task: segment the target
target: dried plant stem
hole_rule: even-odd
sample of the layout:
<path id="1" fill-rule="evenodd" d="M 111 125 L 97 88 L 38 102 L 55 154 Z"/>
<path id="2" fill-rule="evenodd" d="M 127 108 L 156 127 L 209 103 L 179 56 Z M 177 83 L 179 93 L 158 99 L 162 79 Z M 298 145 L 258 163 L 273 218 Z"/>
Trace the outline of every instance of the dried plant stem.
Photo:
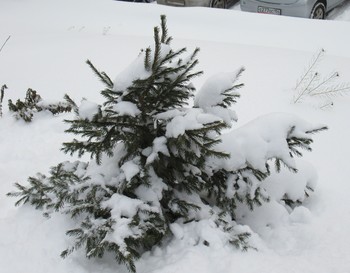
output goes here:
<path id="1" fill-rule="evenodd" d="M 318 74 L 316 71 L 311 79 L 307 85 L 294 101 L 294 103 L 297 103 L 305 94 L 309 94 L 311 92 L 307 92 L 307 91 L 310 86 L 314 81 L 317 78 Z M 307 77 L 305 76 L 302 78 L 304 79 Z"/>
<path id="2" fill-rule="evenodd" d="M 303 76 L 296 85 L 295 90 L 298 89 L 298 88 L 303 82 L 312 70 L 316 65 L 323 54 L 325 52 L 324 49 L 321 49 L 314 59 L 311 64 L 307 70 L 304 74 Z"/>
<path id="3" fill-rule="evenodd" d="M 319 89 L 320 87 L 329 82 L 333 79 L 339 76 L 339 73 L 338 72 L 334 72 L 333 74 L 324 80 L 315 87 L 309 90 L 308 93 L 309 94 L 312 96 L 313 94 L 311 93 Z"/>
<path id="4" fill-rule="evenodd" d="M 332 97 L 339 95 L 343 95 L 345 92 L 350 91 L 350 84 L 338 84 L 333 82 L 339 77 L 339 72 L 334 72 L 330 74 L 326 77 L 322 77 L 321 74 L 316 71 L 316 68 L 321 58 L 325 51 L 322 48 L 313 58 L 305 72 L 303 74 L 299 81 L 298 81 L 294 90 L 295 94 L 293 99 L 294 103 L 298 103 L 307 97 L 315 97 L 319 96 Z M 333 105 L 328 103 L 325 105 Z"/>
<path id="5" fill-rule="evenodd" d="M 346 86 L 341 88 L 329 90 L 328 91 L 324 91 L 316 93 L 310 94 L 310 96 L 328 95 L 330 94 L 343 92 L 344 91 L 350 91 L 350 86 Z"/>
<path id="6" fill-rule="evenodd" d="M 8 37 L 3 44 L 0 49 L 0 53 L 8 41 L 11 37 L 12 36 L 8 36 Z"/>

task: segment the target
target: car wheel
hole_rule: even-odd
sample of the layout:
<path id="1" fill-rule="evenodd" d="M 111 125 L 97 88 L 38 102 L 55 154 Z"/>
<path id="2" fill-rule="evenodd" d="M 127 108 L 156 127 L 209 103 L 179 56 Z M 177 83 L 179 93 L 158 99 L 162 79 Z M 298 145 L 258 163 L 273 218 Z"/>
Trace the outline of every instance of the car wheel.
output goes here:
<path id="1" fill-rule="evenodd" d="M 323 2 L 317 2 L 314 6 L 311 12 L 310 17 L 312 19 L 325 19 L 326 15 L 326 8 Z"/>
<path id="2" fill-rule="evenodd" d="M 220 8 L 225 9 L 226 7 L 226 0 L 212 0 L 211 5 L 211 7 L 216 8 Z"/>

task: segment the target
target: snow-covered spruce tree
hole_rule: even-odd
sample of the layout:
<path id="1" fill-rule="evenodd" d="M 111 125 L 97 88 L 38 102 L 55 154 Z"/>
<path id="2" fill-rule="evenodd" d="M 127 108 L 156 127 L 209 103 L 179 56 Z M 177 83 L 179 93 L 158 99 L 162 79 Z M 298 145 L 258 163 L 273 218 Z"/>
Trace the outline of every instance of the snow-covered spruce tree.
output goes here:
<path id="1" fill-rule="evenodd" d="M 64 96 L 65 101 L 55 102 L 48 102 L 42 99 L 40 95 L 33 89 L 29 88 L 26 93 L 26 96 L 23 102 L 19 99 L 14 103 L 9 99 L 8 104 L 9 109 L 13 114 L 16 119 L 22 119 L 26 122 L 31 122 L 35 113 L 43 111 L 48 111 L 55 115 L 59 113 L 69 112 L 75 109 L 76 107 L 75 103 L 69 98 L 68 94 Z"/>
<path id="2" fill-rule="evenodd" d="M 197 225 L 209 225 L 220 233 L 226 242 L 244 250 L 249 247 L 248 241 L 249 233 L 235 222 L 235 209 L 238 202 L 245 203 L 250 207 L 267 200 L 268 196 L 258 185 L 269 174 L 268 161 L 273 159 L 278 169 L 281 163 L 295 169 L 289 157 L 300 154 L 298 148 L 310 149 L 309 145 L 312 141 L 309 134 L 323 128 L 305 126 L 301 128 L 292 122 L 282 126 L 275 142 L 286 144 L 278 146 L 284 151 L 279 151 L 274 148 L 264 150 L 264 154 L 258 163 L 247 157 L 244 161 L 244 153 L 239 150 L 231 152 L 225 151 L 231 137 L 222 142 L 221 132 L 225 128 L 229 128 L 236 117 L 230 107 L 240 95 L 236 92 L 243 85 L 236 83 L 243 70 L 233 73 L 225 73 L 210 79 L 195 95 L 193 108 L 189 104 L 196 91 L 191 80 L 203 73 L 193 71 L 198 62 L 196 58 L 199 49 L 184 57 L 186 49 L 172 50 L 170 46 L 171 39 L 167 34 L 166 17 L 161 16 L 161 28 L 154 28 L 154 47 L 143 50 L 134 62 L 112 82 L 106 73 L 98 71 L 89 60 L 88 65 L 107 87 L 101 93 L 106 100 L 102 106 L 84 99 L 77 111 L 76 119 L 68 121 L 70 128 L 66 131 L 81 137 L 63 145 L 64 152 L 81 156 L 87 153 L 92 157 L 90 162 L 63 162 L 52 168 L 49 176 L 41 174 L 29 178 L 29 187 L 16 183 L 17 191 L 8 194 L 19 198 L 16 204 L 28 203 L 44 211 L 45 216 L 58 210 L 75 219 L 76 226 L 67 232 L 74 240 L 74 245 L 61 253 L 63 257 L 80 248 L 85 248 L 87 257 L 102 257 L 106 251 L 114 253 L 118 262 L 126 264 L 130 271 L 136 272 L 134 261 L 143 253 L 174 235 L 179 238 L 179 227 L 193 227 Z M 211 240 L 199 233 L 196 242 L 210 246 Z"/>

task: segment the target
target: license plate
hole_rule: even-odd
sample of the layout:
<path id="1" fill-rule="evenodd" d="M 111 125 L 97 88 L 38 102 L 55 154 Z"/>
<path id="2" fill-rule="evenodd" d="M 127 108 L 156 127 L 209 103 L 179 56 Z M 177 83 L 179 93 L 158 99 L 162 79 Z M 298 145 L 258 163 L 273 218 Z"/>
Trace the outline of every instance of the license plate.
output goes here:
<path id="1" fill-rule="evenodd" d="M 281 9 L 271 8 L 259 6 L 257 12 L 258 10 L 258 13 L 272 14 L 277 15 L 281 15 Z"/>

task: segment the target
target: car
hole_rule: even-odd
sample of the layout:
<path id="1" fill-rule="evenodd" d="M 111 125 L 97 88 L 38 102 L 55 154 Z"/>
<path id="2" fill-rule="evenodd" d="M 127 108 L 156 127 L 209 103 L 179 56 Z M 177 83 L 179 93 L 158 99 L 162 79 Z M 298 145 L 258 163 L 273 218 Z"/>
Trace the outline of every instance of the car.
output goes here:
<path id="1" fill-rule="evenodd" d="M 279 15 L 283 15 L 316 19 L 325 19 L 328 12 L 344 2 L 346 0 L 240 0 L 240 6 L 242 11 L 262 13 Z"/>
<path id="2" fill-rule="evenodd" d="M 116 1 L 129 2 L 135 2 L 146 3 L 150 3 L 154 1 L 155 0 L 118 0 Z"/>
<path id="3" fill-rule="evenodd" d="M 237 4 L 237 0 L 157 0 L 157 4 L 168 5 L 172 6 L 193 7 L 207 7 L 220 8 L 224 9 L 233 6 L 236 2 Z"/>

